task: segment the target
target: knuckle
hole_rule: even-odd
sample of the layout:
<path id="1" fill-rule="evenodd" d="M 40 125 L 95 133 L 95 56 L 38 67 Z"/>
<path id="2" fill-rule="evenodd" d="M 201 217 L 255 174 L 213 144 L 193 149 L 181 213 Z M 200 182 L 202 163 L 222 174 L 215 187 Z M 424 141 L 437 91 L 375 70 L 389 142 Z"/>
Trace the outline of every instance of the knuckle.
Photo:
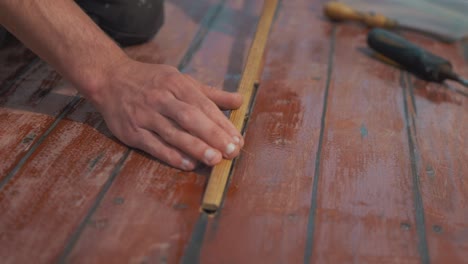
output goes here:
<path id="1" fill-rule="evenodd" d="M 163 78 L 163 81 L 171 84 L 177 83 L 180 77 L 180 75 L 179 73 L 174 71 L 170 71 L 165 74 Z"/>
<path id="2" fill-rule="evenodd" d="M 158 92 L 153 95 L 153 100 L 156 105 L 161 105 L 163 106 L 168 105 L 171 99 L 171 97 L 169 93 L 167 92 Z"/>
<path id="3" fill-rule="evenodd" d="M 172 128 L 167 128 L 160 132 L 160 134 L 164 139 L 165 140 L 169 142 L 175 142 L 173 141 L 177 140 L 177 133 L 176 129 Z"/>
<path id="4" fill-rule="evenodd" d="M 186 124 L 190 123 L 193 118 L 195 111 L 192 107 L 184 107 L 179 110 L 176 115 L 177 115 L 177 119 L 180 123 L 185 124 Z"/>
<path id="5" fill-rule="evenodd" d="M 212 141 L 216 141 L 220 143 L 221 145 L 224 141 L 224 139 L 222 134 L 219 128 L 213 126 L 208 129 L 207 130 L 208 134 L 208 138 L 212 140 Z"/>

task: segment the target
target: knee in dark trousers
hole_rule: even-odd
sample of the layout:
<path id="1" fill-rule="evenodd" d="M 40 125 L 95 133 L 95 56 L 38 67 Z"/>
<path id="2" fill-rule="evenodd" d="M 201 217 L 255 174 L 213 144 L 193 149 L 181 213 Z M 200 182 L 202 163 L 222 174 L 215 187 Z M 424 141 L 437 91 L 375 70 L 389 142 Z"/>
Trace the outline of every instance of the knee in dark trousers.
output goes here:
<path id="1" fill-rule="evenodd" d="M 80 5 L 101 28 L 104 31 L 112 38 L 122 46 L 126 46 L 144 43 L 152 38 L 160 29 L 164 21 L 164 11 L 163 4 L 164 0 L 77 0 L 76 2 Z"/>

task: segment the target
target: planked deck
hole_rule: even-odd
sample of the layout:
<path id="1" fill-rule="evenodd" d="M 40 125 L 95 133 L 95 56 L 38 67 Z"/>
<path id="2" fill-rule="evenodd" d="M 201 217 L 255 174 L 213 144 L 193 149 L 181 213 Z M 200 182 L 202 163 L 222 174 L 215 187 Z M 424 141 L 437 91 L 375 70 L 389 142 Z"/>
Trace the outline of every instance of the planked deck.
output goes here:
<path id="1" fill-rule="evenodd" d="M 210 169 L 203 167 L 189 173 L 174 169 L 138 151 L 128 148 L 112 137 L 99 113 L 50 67 L 20 44 L 12 42 L 0 51 L 0 263 L 379 263 L 468 263 L 468 93 L 455 83 L 446 85 L 430 84 L 372 58 L 366 44 L 367 29 L 356 25 L 330 23 L 321 14 L 322 0 L 292 0 L 281 2 L 269 39 L 262 78 L 247 125 L 244 150 L 236 162 L 222 209 L 214 218 L 200 212 L 199 207 Z M 232 91 L 236 90 L 263 1 L 257 0 L 168 0 L 166 4 L 166 24 L 154 40 L 147 44 L 126 49 L 130 56 L 142 61 L 169 64 L 205 83 Z M 451 60 L 460 74 L 468 77 L 468 44 L 444 44 L 418 35 L 406 33 L 408 38 Z"/>

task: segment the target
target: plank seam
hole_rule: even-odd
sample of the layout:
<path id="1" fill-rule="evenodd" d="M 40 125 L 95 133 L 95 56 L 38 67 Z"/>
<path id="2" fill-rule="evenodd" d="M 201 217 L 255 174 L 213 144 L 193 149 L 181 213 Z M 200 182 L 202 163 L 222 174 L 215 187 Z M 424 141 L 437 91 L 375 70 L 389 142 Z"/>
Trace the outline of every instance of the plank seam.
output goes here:
<path id="1" fill-rule="evenodd" d="M 75 95 L 71 101 L 64 108 L 59 115 L 49 127 L 39 138 L 26 153 L 14 167 L 7 175 L 7 176 L 0 181 L 0 190 L 13 178 L 22 167 L 29 159 L 32 155 L 45 140 L 49 135 L 57 126 L 61 120 L 71 112 L 75 107 L 77 105 L 84 99 L 78 95 Z"/>
<path id="2" fill-rule="evenodd" d="M 206 230 L 207 223 L 209 215 L 206 212 L 202 211 L 193 230 L 191 238 L 187 246 L 181 262 L 182 264 L 199 263 L 201 251 Z M 261 82 L 255 84 L 253 92 L 248 109 L 247 114 L 244 120 L 244 125 L 240 134 L 245 135 L 248 125 L 250 118 L 250 114 L 254 111 L 254 107 L 257 99 L 258 92 L 261 86 Z M 234 172 L 236 163 L 239 158 L 236 158 L 233 163 L 230 169 L 227 185 L 229 187 L 231 180 L 231 176 Z M 275 12 L 272 24 L 276 23 L 281 7 L 282 0 L 279 0 L 277 8 Z M 220 206 L 216 214 L 215 213 L 214 223 L 216 223 L 218 218 L 222 211 L 225 201 L 225 199 L 222 199 Z M 263 55 L 264 59 L 266 55 L 268 50 L 267 48 Z M 224 194 L 225 195 L 228 188 L 226 188 Z M 205 225 L 201 224 L 205 222 Z"/>
<path id="3" fill-rule="evenodd" d="M 278 6 L 278 0 L 270 0 L 264 2 L 261 14 L 258 22 L 257 29 L 250 47 L 247 58 L 239 85 L 238 92 L 248 99 L 250 104 L 255 84 L 258 81 L 265 49 L 269 36 L 275 13 Z M 232 165 L 232 160 L 228 160 L 224 159 L 214 167 L 210 175 L 209 179 L 202 202 L 202 209 L 210 213 L 215 212 L 219 207 L 225 191 Z M 245 122 L 245 116 L 249 108 L 249 104 L 243 104 L 237 109 L 231 112 L 230 119 L 235 128 L 241 131 Z"/>
<path id="4" fill-rule="evenodd" d="M 328 61 L 327 78 L 323 100 L 323 105 L 321 121 L 320 126 L 320 130 L 319 141 L 316 153 L 315 166 L 313 181 L 311 200 L 311 207 L 309 213 L 307 229 L 307 234 L 305 251 L 304 256 L 304 263 L 307 264 L 311 261 L 313 252 L 315 227 L 315 222 L 317 206 L 318 188 L 318 184 L 320 171 L 321 151 L 322 153 L 324 135 L 326 122 L 326 117 L 328 104 L 329 90 L 331 84 L 331 80 L 333 69 L 333 65 L 335 49 L 336 36 L 337 26 L 333 25 L 332 31 L 330 39 L 330 49 L 328 57 Z"/>
<path id="5" fill-rule="evenodd" d="M 410 156 L 411 169 L 413 188 L 413 193 L 416 227 L 416 232 L 418 236 L 418 251 L 421 258 L 421 262 L 424 264 L 429 264 L 430 262 L 426 233 L 424 206 L 421 194 L 420 185 L 420 174 L 417 165 L 417 147 L 415 144 L 415 132 L 413 126 L 415 125 L 413 116 L 412 118 L 409 113 L 408 91 L 410 83 L 409 75 L 407 73 L 401 72 L 401 86 L 403 91 L 404 111 L 408 142 L 408 148 Z"/>
<path id="6" fill-rule="evenodd" d="M 0 87 L 0 96 L 2 96 L 10 90 L 17 81 L 23 77 L 24 77 L 24 75 L 28 73 L 28 71 L 41 61 L 38 57 L 35 57 L 34 59 L 24 66 L 22 67 L 18 70 L 11 76 L 7 77 Z"/>
<path id="7" fill-rule="evenodd" d="M 127 158 L 131 152 L 131 149 L 127 149 L 113 170 L 110 176 L 98 194 L 92 206 L 78 227 L 75 231 L 71 236 L 66 245 L 64 250 L 56 263 L 65 263 L 69 255 L 72 251 L 75 245 L 79 239 L 86 226 L 96 210 L 97 210 L 112 184 L 119 174 Z"/>
<path id="8" fill-rule="evenodd" d="M 203 243 L 206 231 L 208 220 L 208 214 L 202 211 L 199 216 L 194 228 L 194 230 L 191 237 L 187 247 L 183 256 L 180 263 L 183 264 L 196 264 L 200 263 L 200 258 L 201 250 Z"/>
<path id="9" fill-rule="evenodd" d="M 86 224 L 93 215 L 99 206 L 101 201 L 105 196 L 110 188 L 112 184 L 117 177 L 122 167 L 132 150 L 133 149 L 127 148 L 126 152 L 122 158 L 117 164 L 108 180 L 103 188 L 97 197 L 93 205 L 90 209 L 82 222 L 75 231 L 66 244 L 66 246 L 59 259 L 58 263 L 66 263 L 66 260 L 73 250 L 75 245 L 79 240 L 84 229 Z M 178 70 L 182 72 L 191 60 L 193 56 L 193 54 L 197 52 L 201 44 L 205 38 L 214 21 L 209 23 L 210 27 L 207 28 L 207 32 L 203 33 L 202 29 L 199 29 L 195 36 L 192 40 L 188 48 L 180 62 L 178 66 Z M 220 8 L 224 6 L 226 0 L 221 0 L 216 8 L 214 8 L 216 15 L 214 18 L 217 18 L 218 14 L 221 10 Z M 208 11 L 208 14 L 204 17 L 203 21 L 210 21 L 210 19 L 204 19 L 207 17 L 212 17 L 213 13 Z M 184 59 L 187 61 L 183 63 Z"/>
<path id="10" fill-rule="evenodd" d="M 214 23 L 224 7 L 227 0 L 221 0 L 217 5 L 209 10 L 206 15 L 200 23 L 200 27 L 192 41 L 192 43 L 186 53 L 185 53 L 178 66 L 178 68 L 181 72 L 186 67 L 191 60 L 194 54 L 198 51 L 206 36 L 212 27 Z"/>
<path id="11" fill-rule="evenodd" d="M 251 101 L 249 102 L 249 106 L 248 111 L 245 118 L 243 127 L 241 133 L 244 137 L 246 132 L 250 118 L 250 115 L 253 111 L 257 96 L 260 85 L 255 85 L 254 88 L 252 95 Z M 220 214 L 225 202 L 225 196 L 230 185 L 232 179 L 232 175 L 233 175 L 237 164 L 242 155 L 242 152 L 238 157 L 233 160 L 228 176 L 228 180 L 223 194 L 223 198 L 221 201 L 220 207 L 218 209 L 215 215 L 219 215 Z"/>

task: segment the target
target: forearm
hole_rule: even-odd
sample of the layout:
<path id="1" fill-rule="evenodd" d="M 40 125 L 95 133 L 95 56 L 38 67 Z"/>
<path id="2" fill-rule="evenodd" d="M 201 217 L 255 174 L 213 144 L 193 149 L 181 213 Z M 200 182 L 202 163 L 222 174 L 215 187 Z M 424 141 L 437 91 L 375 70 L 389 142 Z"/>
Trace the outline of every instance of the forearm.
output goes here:
<path id="1" fill-rule="evenodd" d="M 0 0 L 0 23 L 42 58 L 55 67 L 58 71 L 75 85 L 79 91 L 87 97 L 93 97 L 106 78 L 108 69 L 126 58 L 125 52 L 108 37 L 97 26 L 81 9 L 73 0 L 39 0 L 35 1 L 17 0 Z"/>

